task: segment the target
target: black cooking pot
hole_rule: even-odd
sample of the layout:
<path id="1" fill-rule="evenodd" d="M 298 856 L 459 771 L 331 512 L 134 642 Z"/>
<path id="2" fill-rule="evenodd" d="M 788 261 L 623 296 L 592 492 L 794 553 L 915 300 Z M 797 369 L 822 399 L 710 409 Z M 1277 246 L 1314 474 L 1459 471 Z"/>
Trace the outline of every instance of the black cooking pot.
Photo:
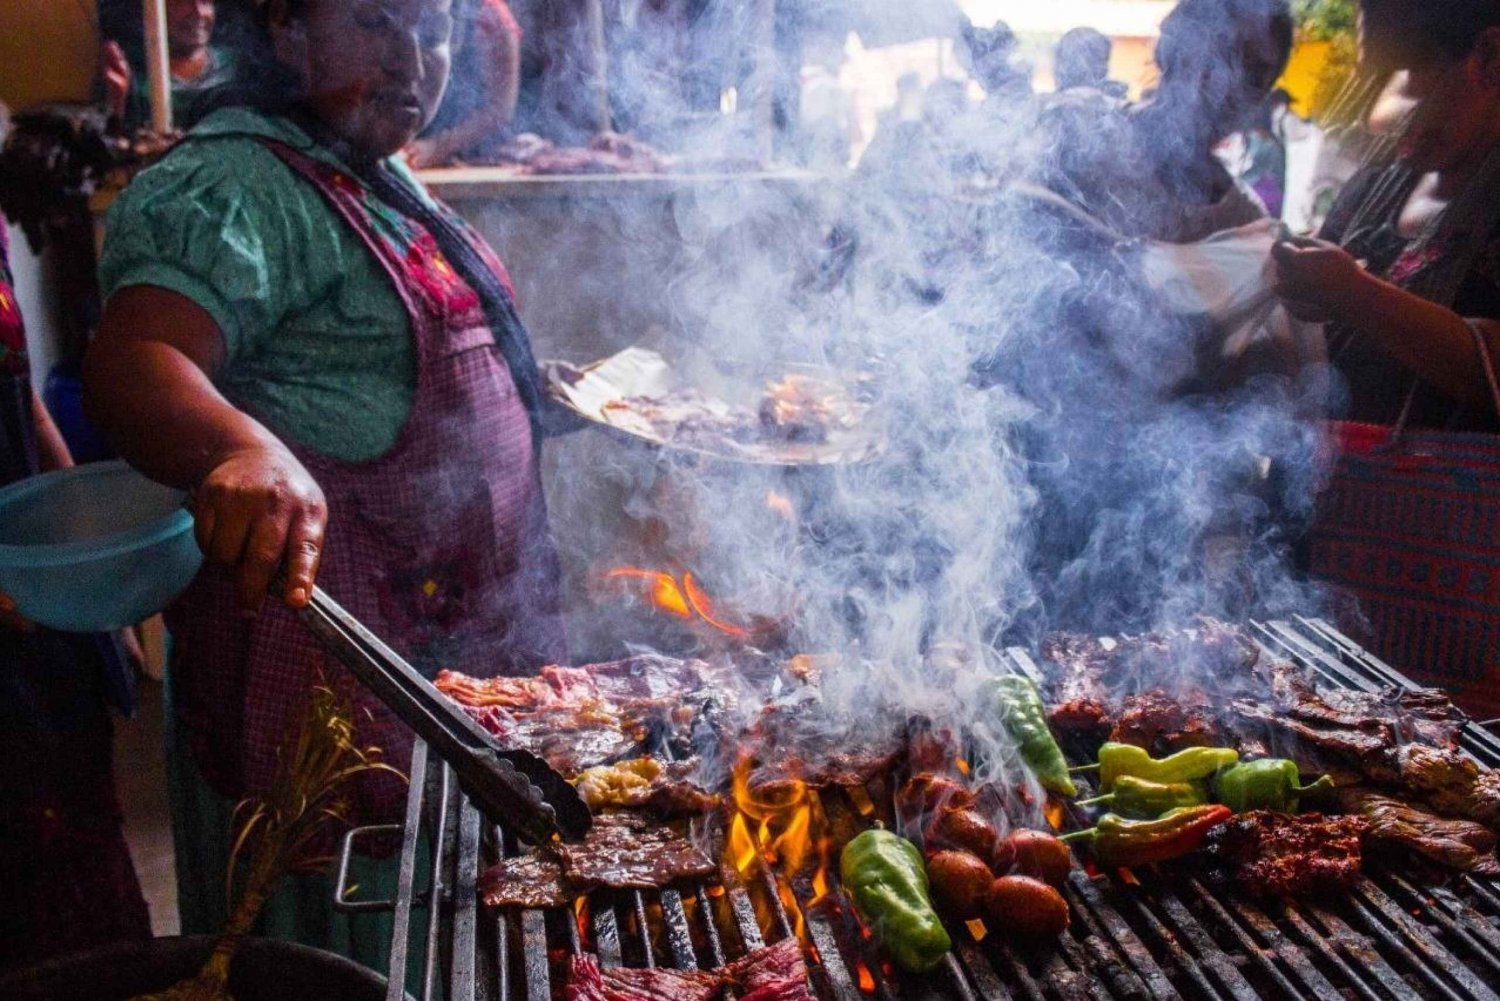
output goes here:
<path id="1" fill-rule="evenodd" d="M 55 960 L 0 978 L 0 997 L 10 1001 L 124 1001 L 141 994 L 163 990 L 195 974 L 210 954 L 215 940 L 210 936 L 158 938 L 147 942 L 123 943 Z M 241 945 L 233 960 L 229 988 L 236 1001 L 381 1001 L 386 997 L 386 978 L 350 960 L 306 946 L 271 939 L 248 939 Z"/>

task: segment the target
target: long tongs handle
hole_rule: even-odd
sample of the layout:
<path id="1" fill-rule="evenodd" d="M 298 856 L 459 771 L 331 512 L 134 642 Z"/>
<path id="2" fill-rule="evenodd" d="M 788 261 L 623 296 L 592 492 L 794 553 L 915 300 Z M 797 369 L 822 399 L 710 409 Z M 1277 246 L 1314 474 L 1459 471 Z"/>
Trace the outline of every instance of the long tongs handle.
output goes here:
<path id="1" fill-rule="evenodd" d="M 450 701 L 408 663 L 319 588 L 314 588 L 309 605 L 298 613 L 306 626 L 356 677 L 453 767 L 463 788 L 488 817 L 531 843 L 544 843 L 559 833 L 570 840 L 583 837 L 589 827 L 589 812 L 573 787 L 542 761 L 527 752 L 501 750 L 476 722 Z"/>

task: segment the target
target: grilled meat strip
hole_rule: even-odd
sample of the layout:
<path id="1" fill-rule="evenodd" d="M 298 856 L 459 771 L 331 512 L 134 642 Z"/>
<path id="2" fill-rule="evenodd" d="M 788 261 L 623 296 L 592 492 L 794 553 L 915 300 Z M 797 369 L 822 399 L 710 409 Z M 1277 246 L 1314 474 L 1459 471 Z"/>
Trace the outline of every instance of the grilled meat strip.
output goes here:
<path id="1" fill-rule="evenodd" d="M 588 890 L 588 886 L 581 886 L 564 877 L 560 860 L 548 853 L 535 851 L 502 860 L 481 874 L 478 886 L 481 901 L 488 907 L 512 907 L 528 909 L 542 909 L 565 906 Z"/>
<path id="2" fill-rule="evenodd" d="M 1156 756 L 1163 756 L 1188 747 L 1229 745 L 1232 739 L 1225 729 L 1209 694 L 1197 687 L 1176 697 L 1158 688 L 1123 700 L 1109 737 L 1111 741 L 1139 746 Z"/>
<path id="3" fill-rule="evenodd" d="M 563 875 L 574 882 L 620 889 L 657 889 L 683 880 L 707 878 L 716 874 L 715 865 L 701 850 L 668 828 L 631 814 L 607 814 L 595 818 L 593 827 L 583 843 L 562 845 L 554 849 L 561 858 Z"/>
<path id="4" fill-rule="evenodd" d="M 1369 822 L 1370 828 L 1365 842 L 1370 849 L 1402 853 L 1415 852 L 1445 867 L 1459 871 L 1488 876 L 1500 875 L 1500 863 L 1495 854 L 1497 836 L 1483 825 L 1471 821 L 1445 818 L 1367 789 L 1352 788 L 1338 790 L 1337 803 L 1343 812 L 1359 815 Z"/>
<path id="5" fill-rule="evenodd" d="M 1350 888 L 1359 876 L 1362 862 L 1361 840 L 1370 830 L 1370 823 L 1360 816 L 1326 817 L 1319 814 L 1290 815 L 1263 811 L 1252 811 L 1237 815 L 1210 833 L 1208 852 L 1231 865 L 1236 881 L 1249 892 L 1269 898 L 1300 897 L 1322 892 L 1340 892 Z"/>
<path id="6" fill-rule="evenodd" d="M 1172 720 L 1153 723 L 1151 714 L 1172 700 L 1164 692 L 1178 690 L 1176 700 L 1190 706 L 1220 704 L 1249 685 L 1259 650 L 1238 628 L 1204 618 L 1196 628 L 1169 634 L 1148 634 L 1121 642 L 1073 634 L 1056 634 L 1044 640 L 1041 650 L 1048 675 L 1045 695 L 1050 706 L 1049 723 L 1064 736 L 1098 744 L 1123 722 L 1122 735 L 1159 744 L 1179 740 L 1179 746 L 1194 746 L 1192 742 L 1220 733 L 1215 712 L 1206 709 L 1191 712 L 1174 726 Z M 1123 693 L 1147 690 L 1144 696 L 1126 697 Z"/>
<path id="7" fill-rule="evenodd" d="M 705 854 L 672 830 L 632 814 L 607 814 L 595 818 L 592 829 L 582 844 L 553 844 L 500 862 L 481 875 L 479 886 L 482 901 L 490 907 L 549 908 L 563 905 L 600 886 L 621 889 L 658 889 L 686 880 L 715 876 L 715 866 Z"/>
<path id="8" fill-rule="evenodd" d="M 733 990 L 742 1001 L 813 1001 L 814 997 L 808 986 L 808 973 L 797 939 L 787 938 L 769 947 L 754 950 L 732 964 L 711 972 L 652 969 L 601 968 L 595 956 L 584 954 L 573 957 L 564 996 L 567 1001 L 706 1001 L 727 988 Z"/>
<path id="9" fill-rule="evenodd" d="M 568 979 L 563 995 L 565 1001 L 710 1001 L 720 994 L 725 981 L 718 972 L 682 971 L 663 968 L 644 969 L 619 967 L 603 968 L 593 954 L 579 954 L 572 957 Z"/>

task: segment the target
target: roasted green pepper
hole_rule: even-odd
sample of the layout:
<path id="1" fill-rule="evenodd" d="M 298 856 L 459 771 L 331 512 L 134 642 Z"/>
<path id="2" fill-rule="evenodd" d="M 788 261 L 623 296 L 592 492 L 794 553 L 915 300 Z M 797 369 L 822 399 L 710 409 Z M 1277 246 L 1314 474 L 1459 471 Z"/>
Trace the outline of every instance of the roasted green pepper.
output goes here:
<path id="1" fill-rule="evenodd" d="M 1075 796 L 1078 789 L 1070 777 L 1066 760 L 1048 726 L 1045 708 L 1039 691 L 1033 682 L 1021 675 L 1010 675 L 990 680 L 987 684 L 988 695 L 996 707 L 1002 724 L 1017 745 L 1021 758 L 1031 769 L 1042 787 L 1060 795 Z"/>
<path id="2" fill-rule="evenodd" d="M 1099 779 L 1101 792 L 1112 792 L 1114 784 L 1120 777 L 1128 775 L 1158 783 L 1172 783 L 1206 779 L 1221 769 L 1234 765 L 1238 760 L 1238 751 L 1228 748 L 1200 747 L 1187 748 L 1162 759 L 1153 759 L 1144 749 L 1131 745 L 1110 742 L 1103 745 L 1099 753 Z"/>
<path id="3" fill-rule="evenodd" d="M 928 881 L 922 857 L 916 846 L 891 832 L 876 829 L 863 832 L 845 845 L 840 858 L 840 871 L 844 889 L 851 895 L 856 911 L 898 966 L 910 972 L 926 972 L 939 964 L 951 948 L 951 941 L 931 905 L 928 894 Z"/>
<path id="4" fill-rule="evenodd" d="M 1170 810 L 1201 805 L 1208 802 L 1207 788 L 1202 780 L 1168 783 L 1154 782 L 1128 775 L 1115 779 L 1112 793 L 1076 802 L 1078 806 L 1108 805 L 1115 814 L 1132 818 L 1157 818 Z"/>
<path id="5" fill-rule="evenodd" d="M 1327 774 L 1307 786 L 1301 785 L 1300 770 L 1293 760 L 1268 758 L 1239 763 L 1219 774 L 1214 781 L 1215 799 L 1237 813 L 1254 810 L 1294 813 L 1298 811 L 1301 796 L 1331 791 L 1334 787 L 1333 780 Z"/>
<path id="6" fill-rule="evenodd" d="M 1094 855 L 1099 864 L 1108 867 L 1135 866 L 1170 860 L 1190 853 L 1201 847 L 1209 831 L 1230 818 L 1233 813 L 1223 805 L 1210 804 L 1173 810 L 1155 820 L 1134 821 L 1110 813 L 1101 818 L 1095 828 L 1066 835 L 1060 839 L 1067 842 L 1086 840 L 1091 842 Z"/>

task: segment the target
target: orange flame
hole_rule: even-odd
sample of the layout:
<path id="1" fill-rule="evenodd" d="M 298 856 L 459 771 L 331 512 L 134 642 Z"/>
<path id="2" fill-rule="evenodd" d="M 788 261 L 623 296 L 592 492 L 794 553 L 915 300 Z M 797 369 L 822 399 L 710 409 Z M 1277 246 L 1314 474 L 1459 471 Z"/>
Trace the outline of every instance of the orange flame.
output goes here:
<path id="1" fill-rule="evenodd" d="M 829 871 L 833 840 L 825 835 L 827 821 L 816 793 L 798 778 L 753 789 L 750 784 L 751 760 L 742 756 L 732 771 L 732 790 L 736 811 L 730 823 L 725 849 L 727 860 L 743 876 L 763 865 L 779 869 L 787 879 L 775 879 L 777 894 L 798 938 L 808 943 L 805 915 L 788 881 L 804 877 L 812 867 L 811 884 L 814 902 L 830 893 Z"/>
<path id="2" fill-rule="evenodd" d="M 859 990 L 866 994 L 873 994 L 876 989 L 876 983 L 873 974 L 867 965 L 861 960 L 856 963 L 856 971 Z"/>
<path id="3" fill-rule="evenodd" d="M 643 582 L 643 590 L 646 598 L 654 608 L 681 619 L 700 621 L 723 633 L 738 638 L 749 637 L 749 630 L 729 623 L 722 618 L 715 605 L 690 571 L 684 572 L 680 579 L 672 573 L 625 566 L 610 569 L 603 574 L 605 580 L 637 580 Z"/>
<path id="4" fill-rule="evenodd" d="M 955 766 L 963 777 L 970 777 L 972 769 L 970 763 L 965 759 L 961 757 L 955 757 L 954 762 Z"/>
<path id="5" fill-rule="evenodd" d="M 1059 802 L 1049 799 L 1043 809 L 1044 816 L 1047 822 L 1054 831 L 1063 829 L 1066 819 L 1066 814 L 1063 805 Z"/>

